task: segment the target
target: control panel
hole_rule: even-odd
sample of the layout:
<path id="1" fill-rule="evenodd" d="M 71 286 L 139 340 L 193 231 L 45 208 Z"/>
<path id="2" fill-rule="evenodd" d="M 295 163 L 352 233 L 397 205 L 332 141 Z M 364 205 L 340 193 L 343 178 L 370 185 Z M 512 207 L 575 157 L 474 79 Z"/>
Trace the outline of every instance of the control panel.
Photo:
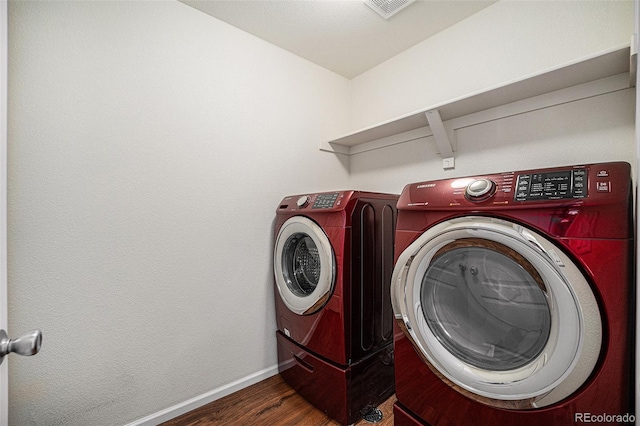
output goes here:
<path id="1" fill-rule="evenodd" d="M 535 207 L 541 204 L 575 202 L 598 205 L 604 203 L 614 203 L 618 200 L 626 200 L 630 185 L 630 164 L 623 162 L 611 162 L 562 167 L 506 172 L 480 176 L 473 176 L 415 183 L 406 186 L 397 206 L 404 209 L 491 209 L 497 207 Z"/>
<path id="2" fill-rule="evenodd" d="M 326 209 L 334 207 L 337 199 L 340 193 L 336 192 L 334 193 L 325 193 L 317 195 L 312 207 L 314 209 Z"/>
<path id="3" fill-rule="evenodd" d="M 337 192 L 310 194 L 285 197 L 277 209 L 280 211 L 318 210 L 341 209 L 349 196 L 349 191 L 345 192 Z"/>
<path id="4" fill-rule="evenodd" d="M 588 172 L 586 168 L 578 168 L 569 170 L 535 173 L 518 174 L 514 201 L 554 200 L 578 198 L 585 198 L 588 194 Z"/>

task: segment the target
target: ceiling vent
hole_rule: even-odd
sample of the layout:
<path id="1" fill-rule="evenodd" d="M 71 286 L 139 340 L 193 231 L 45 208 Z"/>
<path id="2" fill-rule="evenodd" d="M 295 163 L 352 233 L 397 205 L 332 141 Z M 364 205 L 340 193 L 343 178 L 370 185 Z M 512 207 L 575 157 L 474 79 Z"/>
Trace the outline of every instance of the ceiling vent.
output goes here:
<path id="1" fill-rule="evenodd" d="M 416 0 L 363 0 L 364 3 L 385 19 L 389 19 L 389 18 L 415 1 Z"/>

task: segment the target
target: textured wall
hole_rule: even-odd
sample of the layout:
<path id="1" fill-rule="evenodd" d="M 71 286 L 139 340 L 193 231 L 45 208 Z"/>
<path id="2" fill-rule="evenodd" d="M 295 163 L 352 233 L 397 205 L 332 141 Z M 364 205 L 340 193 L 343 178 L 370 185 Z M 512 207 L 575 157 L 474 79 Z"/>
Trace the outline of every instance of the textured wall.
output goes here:
<path id="1" fill-rule="evenodd" d="M 285 194 L 347 187 L 348 175 L 342 158 L 317 151 L 317 138 L 346 130 L 349 81 L 177 2 L 10 1 L 9 164 L 9 331 L 13 336 L 39 326 L 45 335 L 42 351 L 36 358 L 13 357 L 10 361 L 10 425 L 114 425 L 136 420 L 276 364 L 271 266 L 272 223 L 276 206 Z"/>
<path id="2" fill-rule="evenodd" d="M 630 88 L 625 90 L 468 127 L 456 131 L 455 169 L 443 170 L 442 161 L 432 137 L 353 155 L 351 159 L 351 186 L 399 193 L 407 183 L 430 180 L 507 171 L 606 161 L 627 161 L 635 168 L 635 146 L 634 142 L 635 122 L 635 89 Z"/>
<path id="3" fill-rule="evenodd" d="M 510 81 L 515 80 L 629 43 L 633 32 L 633 3 L 629 1 L 500 1 L 352 80 L 352 130 L 380 122 Z M 398 192 L 406 183 L 449 177 L 569 164 L 621 160 L 634 164 L 635 88 L 624 91 L 456 130 L 454 139 L 456 168 L 444 171 L 441 158 L 432 137 L 350 156 L 350 182 L 353 187 Z"/>
<path id="4" fill-rule="evenodd" d="M 484 9 L 458 24 L 443 31 L 353 79 L 352 84 L 352 129 L 356 130 L 418 110 L 530 75 L 595 54 L 613 47 L 629 44 L 633 33 L 633 4 L 632 0 L 614 1 L 500 1 Z"/>
<path id="5" fill-rule="evenodd" d="M 10 358 L 10 424 L 15 425 L 93 425 L 124 424 L 276 365 L 271 269 L 272 222 L 276 205 L 284 194 L 349 187 L 397 192 L 408 182 L 445 176 L 433 146 L 422 141 L 351 156 L 351 160 L 316 150 L 318 141 L 443 100 L 542 69 L 628 40 L 627 2 L 607 2 L 613 9 L 603 11 L 600 2 L 501 2 L 350 82 L 177 2 L 11 1 L 10 5 L 9 158 L 9 331 L 13 336 L 38 326 L 44 331 L 44 346 L 37 358 Z M 545 165 L 566 152 L 563 163 L 633 158 L 632 89 L 613 95 L 470 128 L 458 133 L 457 174 L 469 174 Z M 554 8 L 549 16 L 531 6 L 535 4 Z"/>

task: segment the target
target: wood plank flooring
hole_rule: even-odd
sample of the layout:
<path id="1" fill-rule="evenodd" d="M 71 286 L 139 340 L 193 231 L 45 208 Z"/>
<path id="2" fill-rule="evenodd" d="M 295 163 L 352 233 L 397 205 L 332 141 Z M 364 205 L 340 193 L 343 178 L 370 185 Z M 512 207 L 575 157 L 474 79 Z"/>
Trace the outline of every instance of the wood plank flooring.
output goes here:
<path id="1" fill-rule="evenodd" d="M 284 382 L 279 374 L 265 380 L 164 423 L 160 426 L 197 426 L 230 425 L 265 425 L 338 426 L 339 424 L 311 405 L 294 391 L 291 387 Z M 393 426 L 393 404 L 396 399 L 394 395 L 378 407 L 383 413 L 383 420 L 375 425 Z M 373 424 L 361 419 L 355 425 L 370 425 Z"/>

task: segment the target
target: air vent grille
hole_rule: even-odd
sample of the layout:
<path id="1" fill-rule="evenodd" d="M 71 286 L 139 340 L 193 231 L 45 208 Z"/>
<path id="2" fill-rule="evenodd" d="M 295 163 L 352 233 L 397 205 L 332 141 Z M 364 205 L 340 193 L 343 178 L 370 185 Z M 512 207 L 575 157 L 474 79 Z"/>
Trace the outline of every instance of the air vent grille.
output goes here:
<path id="1" fill-rule="evenodd" d="M 385 19 L 389 19 L 389 18 L 415 1 L 416 0 L 363 0 L 364 3 Z"/>

